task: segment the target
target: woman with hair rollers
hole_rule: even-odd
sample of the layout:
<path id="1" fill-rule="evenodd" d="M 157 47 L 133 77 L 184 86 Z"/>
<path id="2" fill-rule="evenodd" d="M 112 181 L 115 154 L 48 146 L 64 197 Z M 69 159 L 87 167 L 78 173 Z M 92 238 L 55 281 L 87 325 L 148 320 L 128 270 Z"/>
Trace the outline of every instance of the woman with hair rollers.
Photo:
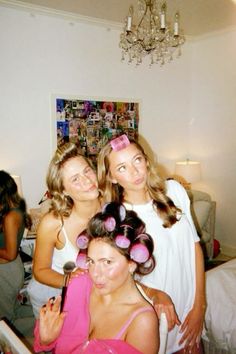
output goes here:
<path id="1" fill-rule="evenodd" d="M 199 344 L 201 336 L 205 310 L 205 294 L 204 267 L 203 258 L 198 236 L 194 227 L 190 212 L 190 203 L 185 190 L 178 182 L 171 180 L 165 182 L 160 179 L 140 144 L 134 141 L 130 141 L 125 134 L 110 141 L 101 149 L 98 159 L 98 175 L 99 187 L 103 192 L 103 197 L 105 202 L 112 200 L 124 203 L 126 208 L 134 210 L 145 223 L 147 232 L 152 235 L 155 247 L 154 252 L 157 266 L 152 273 L 142 278 L 141 282 L 148 287 L 163 290 L 170 296 L 173 302 L 178 316 L 181 322 L 180 328 L 176 326 L 168 333 L 167 353 L 199 353 L 201 349 Z M 180 324 L 175 320 L 172 324 Z"/>
<path id="2" fill-rule="evenodd" d="M 145 226 L 133 211 L 127 211 L 123 205 L 118 203 L 109 203 L 103 207 L 102 212 L 96 214 L 90 221 L 86 230 L 78 236 L 77 243 L 81 250 L 87 250 L 86 263 L 88 267 L 89 274 L 82 274 L 72 278 L 68 288 L 63 312 L 60 314 L 60 307 L 61 297 L 56 298 L 54 302 L 50 301 L 40 310 L 40 318 L 36 326 L 34 351 L 53 350 L 56 354 L 73 353 L 84 353 L 88 354 L 101 353 L 157 354 L 159 346 L 159 340 L 156 334 L 158 330 L 158 320 L 155 312 L 151 305 L 146 301 L 137 289 L 134 279 L 134 274 L 144 275 L 150 273 L 154 269 L 153 248 L 153 242 L 151 237 L 145 233 Z M 80 251 L 78 258 L 82 255 L 83 259 L 84 252 Z"/>

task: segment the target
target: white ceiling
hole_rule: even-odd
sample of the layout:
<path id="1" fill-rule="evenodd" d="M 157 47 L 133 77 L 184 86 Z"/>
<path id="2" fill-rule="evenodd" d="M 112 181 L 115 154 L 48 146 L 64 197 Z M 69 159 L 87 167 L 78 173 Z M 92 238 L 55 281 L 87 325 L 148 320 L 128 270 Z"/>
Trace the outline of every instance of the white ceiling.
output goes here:
<path id="1" fill-rule="evenodd" d="M 186 35 L 193 36 L 197 36 L 207 34 L 212 32 L 226 30 L 236 26 L 236 4 L 234 0 L 166 0 L 167 4 L 167 17 L 171 20 L 177 10 L 179 10 L 181 17 L 181 28 L 183 28 Z M 69 12 L 77 15 L 81 15 L 114 22 L 123 23 L 124 19 L 127 15 L 130 4 L 133 4 L 135 10 L 137 7 L 137 0 L 25 0 L 5 1 L 5 3 L 26 3 L 32 5 L 37 5 L 52 9 Z"/>

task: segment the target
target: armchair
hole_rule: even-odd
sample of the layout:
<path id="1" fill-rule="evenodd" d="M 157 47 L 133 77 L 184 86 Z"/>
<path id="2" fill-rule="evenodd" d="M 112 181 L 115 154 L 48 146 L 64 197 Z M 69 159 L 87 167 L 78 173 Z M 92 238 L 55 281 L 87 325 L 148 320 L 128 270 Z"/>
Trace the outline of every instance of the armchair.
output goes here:
<path id="1" fill-rule="evenodd" d="M 191 211 L 194 223 L 197 231 L 200 238 L 204 253 L 204 256 L 209 259 L 213 258 L 214 245 L 215 227 L 215 222 L 216 202 L 212 201 L 211 197 L 208 193 L 200 191 L 194 190 L 187 190 L 188 195 L 190 199 L 191 205 Z"/>

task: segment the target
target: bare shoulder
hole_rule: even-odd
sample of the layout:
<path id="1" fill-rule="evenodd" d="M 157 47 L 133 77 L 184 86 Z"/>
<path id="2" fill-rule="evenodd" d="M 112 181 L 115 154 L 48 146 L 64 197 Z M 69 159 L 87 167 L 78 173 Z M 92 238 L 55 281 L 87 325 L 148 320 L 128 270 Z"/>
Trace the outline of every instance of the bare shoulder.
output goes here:
<path id="1" fill-rule="evenodd" d="M 136 327 L 141 328 L 139 327 L 145 328 L 148 332 L 150 328 L 151 329 L 155 331 L 158 329 L 158 318 L 154 309 L 151 305 L 147 303 L 143 306 L 139 307 L 134 313 L 134 318 L 132 322 L 132 329 L 135 329 Z"/>
<path id="2" fill-rule="evenodd" d="M 156 314 L 153 308 L 147 306 L 147 311 L 144 310 L 137 315 L 132 322 L 130 326 L 126 337 L 128 342 L 143 353 L 150 354 L 157 354 L 159 347 L 159 338 L 158 334 L 159 330 L 158 319 Z M 140 332 L 142 334 L 140 337 Z"/>
<path id="3" fill-rule="evenodd" d="M 23 215 L 22 214 L 22 213 L 16 210 L 12 209 L 13 210 L 10 210 L 7 214 L 4 219 L 4 223 L 5 225 L 8 224 L 17 224 L 21 223 Z"/>
<path id="4" fill-rule="evenodd" d="M 158 328 L 158 318 L 155 311 L 151 305 L 146 307 L 144 307 L 142 312 L 138 313 L 140 314 L 134 318 L 140 327 L 140 323 L 145 326 L 146 325 L 148 329 L 149 326 L 152 327 Z"/>
<path id="5" fill-rule="evenodd" d="M 40 237 L 44 237 L 42 236 L 48 233 L 57 235 L 61 228 L 62 224 L 61 220 L 54 215 L 53 212 L 47 212 L 42 218 L 38 227 L 37 234 L 37 238 Z"/>

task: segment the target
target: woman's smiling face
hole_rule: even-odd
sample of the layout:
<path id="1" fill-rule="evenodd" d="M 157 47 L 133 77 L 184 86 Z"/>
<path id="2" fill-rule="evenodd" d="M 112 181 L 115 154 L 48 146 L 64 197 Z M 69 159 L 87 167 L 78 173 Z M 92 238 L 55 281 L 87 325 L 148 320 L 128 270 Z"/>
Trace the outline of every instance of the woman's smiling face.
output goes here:
<path id="1" fill-rule="evenodd" d="M 94 287 L 100 294 L 105 295 L 110 294 L 114 292 L 121 287 L 128 281 L 130 280 L 130 273 L 132 265 L 118 250 L 113 247 L 108 243 L 99 238 L 91 241 L 89 245 L 88 252 L 88 262 L 89 272 L 94 284 Z"/>
<path id="2" fill-rule="evenodd" d="M 82 156 L 78 157 L 74 157 L 66 161 L 62 168 L 62 176 L 65 194 L 69 195 L 74 201 L 76 200 L 83 201 L 96 199 L 98 196 L 98 186 L 96 174 L 92 168 Z"/>

